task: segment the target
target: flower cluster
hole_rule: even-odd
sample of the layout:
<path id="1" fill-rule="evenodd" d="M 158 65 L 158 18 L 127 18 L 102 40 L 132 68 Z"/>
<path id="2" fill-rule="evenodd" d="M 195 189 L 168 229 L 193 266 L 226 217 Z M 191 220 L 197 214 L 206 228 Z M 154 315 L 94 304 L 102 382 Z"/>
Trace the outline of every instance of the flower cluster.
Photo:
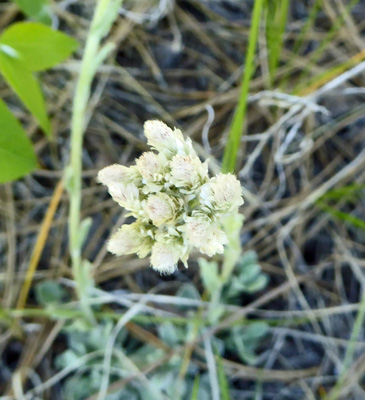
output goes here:
<path id="1" fill-rule="evenodd" d="M 208 175 L 208 161 L 202 163 L 194 150 L 190 138 L 184 139 L 181 131 L 177 129 L 173 130 L 160 121 L 147 121 L 143 127 L 148 143 L 154 151 L 145 152 L 136 160 L 136 164 L 128 168 L 117 164 L 106 167 L 99 172 L 98 180 L 107 186 L 110 194 L 117 203 L 129 211 L 129 215 L 135 217 L 136 221 L 129 225 L 123 225 L 111 238 L 108 244 L 108 250 L 117 255 L 122 255 L 135 253 L 140 257 L 145 257 L 151 252 L 151 264 L 154 269 L 166 274 L 173 273 L 180 259 L 186 267 L 189 254 L 194 248 L 209 256 L 223 252 L 223 247 L 227 242 L 227 237 L 221 228 L 222 217 L 237 212 L 239 206 L 243 204 L 241 186 L 235 176 L 230 174 L 220 174 L 210 179 Z"/>

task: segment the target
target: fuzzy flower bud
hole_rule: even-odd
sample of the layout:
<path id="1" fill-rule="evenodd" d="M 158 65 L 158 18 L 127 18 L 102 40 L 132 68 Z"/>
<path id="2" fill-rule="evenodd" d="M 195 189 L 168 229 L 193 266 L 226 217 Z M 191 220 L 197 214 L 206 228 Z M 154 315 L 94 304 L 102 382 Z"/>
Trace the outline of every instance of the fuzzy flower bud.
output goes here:
<path id="1" fill-rule="evenodd" d="M 110 184 L 108 187 L 109 193 L 118 204 L 128 210 L 134 212 L 138 212 L 141 208 L 141 204 L 139 198 L 139 189 L 133 184 L 126 184 L 121 183 L 117 184 Z"/>
<path id="2" fill-rule="evenodd" d="M 140 180 L 134 168 L 128 168 L 121 165 L 115 164 L 101 170 L 98 174 L 98 181 L 106 185 L 110 194 L 115 201 L 127 210 L 134 211 L 140 210 L 141 206 L 139 198 L 139 190 L 137 186 L 139 184 Z"/>
<path id="3" fill-rule="evenodd" d="M 167 222 L 171 222 L 173 220 L 175 212 L 175 206 L 173 201 L 167 194 L 163 193 L 157 193 L 157 194 L 149 196 L 147 200 L 146 206 L 146 210 L 147 214 L 152 221 L 154 225 L 159 226 Z"/>
<path id="4" fill-rule="evenodd" d="M 158 175 L 161 171 L 161 166 L 159 162 L 158 157 L 154 152 L 144 152 L 140 158 L 136 160 L 136 164 L 138 169 L 142 176 L 145 181 L 153 181 L 157 173 Z"/>
<path id="5" fill-rule="evenodd" d="M 146 121 L 144 125 L 144 129 L 146 138 L 149 145 L 157 150 L 161 151 L 166 150 L 175 151 L 184 140 L 182 133 L 178 130 L 174 130 L 174 131 L 161 121 L 154 120 L 150 121 Z"/>
<path id="6" fill-rule="evenodd" d="M 128 225 L 123 225 L 111 238 L 108 243 L 107 248 L 110 252 L 118 256 L 130 254 L 137 253 L 138 256 L 142 258 L 147 256 L 151 250 L 152 246 L 152 240 L 148 236 L 144 236 L 140 226 L 136 221 L 135 223 Z"/>
<path id="7" fill-rule="evenodd" d="M 222 245 L 227 244 L 228 240 L 226 234 L 216 226 L 216 225 L 205 219 L 196 217 L 189 217 L 186 224 L 183 229 L 185 233 L 186 240 L 190 243 L 191 246 L 198 248 L 200 252 L 211 256 L 215 254 L 222 254 L 224 249 Z"/>
<path id="8" fill-rule="evenodd" d="M 174 156 L 170 163 L 171 169 L 171 176 L 170 180 L 175 186 L 180 187 L 187 187 L 192 186 L 194 187 L 200 183 L 204 182 L 208 176 L 208 168 L 206 163 L 203 164 L 197 156 L 193 155 L 179 155 Z"/>
<path id="9" fill-rule="evenodd" d="M 152 268 L 164 274 L 170 274 L 174 272 L 177 268 L 177 264 L 182 255 L 181 250 L 177 245 L 172 244 L 168 244 L 156 242 L 152 249 L 151 262 Z"/>
<path id="10" fill-rule="evenodd" d="M 124 183 L 129 182 L 131 177 L 131 173 L 130 169 L 122 165 L 116 164 L 103 168 L 98 174 L 98 181 L 103 184 L 108 186 L 112 184 Z"/>
<path id="11" fill-rule="evenodd" d="M 242 196 L 242 191 L 240 183 L 234 175 L 230 174 L 224 174 L 220 173 L 215 177 L 210 179 L 206 184 L 202 186 L 200 193 L 200 199 L 201 203 L 218 212 L 222 212 L 226 213 L 236 211 L 244 202 Z"/>

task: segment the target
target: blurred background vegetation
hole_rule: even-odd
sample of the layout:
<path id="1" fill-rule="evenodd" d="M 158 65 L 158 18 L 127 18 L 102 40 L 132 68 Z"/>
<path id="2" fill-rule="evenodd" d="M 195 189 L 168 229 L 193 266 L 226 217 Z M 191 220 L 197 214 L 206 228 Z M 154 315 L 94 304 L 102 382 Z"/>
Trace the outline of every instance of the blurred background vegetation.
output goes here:
<path id="1" fill-rule="evenodd" d="M 17 0 L 0 2 L 0 181 L 0 313 L 0 399 L 102 400 L 196 399 L 201 400 L 253 399 L 258 400 L 336 399 L 365 400 L 365 271 L 365 0 L 124 0 L 108 33 L 103 62 L 97 65 L 85 116 L 85 133 L 82 149 L 77 155 L 82 161 L 82 218 L 85 237 L 81 275 L 76 280 L 69 249 L 68 220 L 70 198 L 64 186 L 65 167 L 70 163 L 72 106 L 82 58 L 96 2 L 91 0 Z M 129 165 L 147 148 L 142 131 L 144 121 L 155 118 L 182 129 L 194 142 L 202 159 L 210 158 L 214 172 L 234 170 L 243 184 L 245 203 L 241 210 L 246 218 L 238 241 L 233 237 L 230 249 L 236 260 L 231 273 L 221 274 L 228 257 L 192 258 L 188 270 L 182 268 L 172 276 L 161 276 L 149 267 L 149 260 L 128 256 L 116 258 L 106 252 L 106 241 L 125 219 L 123 211 L 96 182 L 97 170 L 114 163 Z M 77 290 L 80 279 L 92 316 L 86 315 Z"/>

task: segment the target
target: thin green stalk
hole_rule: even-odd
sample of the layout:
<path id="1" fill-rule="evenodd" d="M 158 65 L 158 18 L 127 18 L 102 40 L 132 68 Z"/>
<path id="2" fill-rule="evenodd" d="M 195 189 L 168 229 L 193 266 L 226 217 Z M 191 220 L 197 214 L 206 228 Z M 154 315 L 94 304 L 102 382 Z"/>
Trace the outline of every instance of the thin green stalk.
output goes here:
<path id="1" fill-rule="evenodd" d="M 289 11 L 290 0 L 275 0 L 277 1 L 268 0 L 266 9 L 266 32 L 268 52 L 268 60 L 270 76 L 270 84 L 273 85 L 276 71 L 278 67 L 283 44 L 284 35 Z"/>
<path id="2" fill-rule="evenodd" d="M 350 339 L 350 342 L 346 350 L 342 369 L 340 377 L 337 382 L 335 386 L 330 393 L 326 396 L 324 400 L 337 400 L 340 396 L 343 383 L 346 379 L 348 370 L 352 362 L 356 346 L 356 342 L 359 335 L 364 326 L 365 316 L 365 288 L 362 286 L 363 294 L 362 299 L 360 305 L 354 324 Z"/>
<path id="3" fill-rule="evenodd" d="M 230 280 L 233 271 L 239 260 L 241 256 L 242 252 L 240 237 L 240 232 L 242 228 L 244 221 L 244 216 L 240 214 L 233 217 L 231 216 L 226 218 L 224 222 L 224 229 L 227 235 L 228 239 L 228 244 L 225 249 L 224 254 L 223 265 L 221 274 L 221 278 L 222 286 Z"/>
<path id="4" fill-rule="evenodd" d="M 317 16 L 322 6 L 323 0 L 316 0 L 310 10 L 308 18 L 301 31 L 293 46 L 292 55 L 289 60 L 287 64 L 288 68 L 281 81 L 280 88 L 283 92 L 287 86 L 290 75 L 292 72 L 292 68 L 296 57 L 299 52 L 306 37 L 306 35 L 309 30 L 314 24 Z"/>
<path id="5" fill-rule="evenodd" d="M 82 170 L 82 155 L 83 137 L 86 126 L 87 111 L 87 107 L 90 95 L 91 86 L 97 67 L 104 60 L 100 55 L 106 56 L 104 49 L 100 49 L 100 43 L 102 39 L 108 32 L 113 21 L 115 20 L 121 0 L 99 0 L 96 7 L 87 40 L 81 65 L 80 73 L 76 88 L 73 105 L 71 127 L 71 159 L 70 164 L 66 171 L 70 201 L 69 224 L 70 250 L 72 262 L 72 268 L 75 280 L 77 284 L 77 290 L 84 312 L 92 319 L 91 307 L 88 304 L 88 297 L 87 293 L 88 283 L 84 280 L 88 278 L 83 270 L 83 263 L 81 256 L 81 250 L 83 242 L 87 233 L 85 224 L 81 224 L 80 217 L 82 186 L 81 176 Z"/>
<path id="6" fill-rule="evenodd" d="M 334 38 L 343 25 L 347 12 L 348 14 L 356 6 L 359 0 L 351 0 L 349 4 L 345 8 L 346 13 L 342 13 L 338 16 L 330 30 L 323 40 L 321 42 L 318 48 L 310 54 L 309 59 L 304 68 L 298 80 L 299 84 L 293 89 L 293 94 L 297 94 L 299 92 L 308 85 L 307 77 L 311 71 L 311 67 L 316 64 L 319 59 L 322 55 L 324 51 L 328 48 L 328 45 Z"/>
<path id="7" fill-rule="evenodd" d="M 233 172 L 236 166 L 237 155 L 242 134 L 244 118 L 245 118 L 247 107 L 247 101 L 250 84 L 255 68 L 255 54 L 262 11 L 265 0 L 255 0 L 253 12 L 249 39 L 249 43 L 245 62 L 245 66 L 242 78 L 242 83 L 240 96 L 238 106 L 235 112 L 232 124 L 231 125 L 227 145 L 223 156 L 222 173 Z"/>

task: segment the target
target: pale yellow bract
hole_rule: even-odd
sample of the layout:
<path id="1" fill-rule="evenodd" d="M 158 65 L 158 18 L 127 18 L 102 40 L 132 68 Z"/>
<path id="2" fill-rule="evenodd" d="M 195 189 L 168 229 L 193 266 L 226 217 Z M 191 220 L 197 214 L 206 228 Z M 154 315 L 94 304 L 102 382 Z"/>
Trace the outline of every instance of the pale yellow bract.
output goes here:
<path id="1" fill-rule="evenodd" d="M 185 139 L 181 131 L 177 129 L 172 130 L 161 121 L 147 121 L 143 127 L 147 141 L 154 151 L 145 152 L 136 160 L 136 164 L 128 168 L 117 164 L 106 167 L 99 172 L 97 180 L 107 186 L 110 194 L 116 202 L 130 212 L 136 221 L 129 225 L 123 225 L 111 238 L 108 243 L 108 250 L 114 254 L 121 255 L 136 253 L 139 257 L 145 257 L 151 254 L 151 264 L 154 269 L 165 274 L 174 273 L 180 259 L 186 267 L 189 254 L 195 249 L 209 256 L 223 253 L 224 247 L 228 240 L 222 229 L 222 220 L 225 216 L 235 214 L 243 203 L 241 185 L 233 174 L 219 174 L 211 179 L 208 174 L 208 161 L 202 163 L 196 153 L 189 138 Z"/>

